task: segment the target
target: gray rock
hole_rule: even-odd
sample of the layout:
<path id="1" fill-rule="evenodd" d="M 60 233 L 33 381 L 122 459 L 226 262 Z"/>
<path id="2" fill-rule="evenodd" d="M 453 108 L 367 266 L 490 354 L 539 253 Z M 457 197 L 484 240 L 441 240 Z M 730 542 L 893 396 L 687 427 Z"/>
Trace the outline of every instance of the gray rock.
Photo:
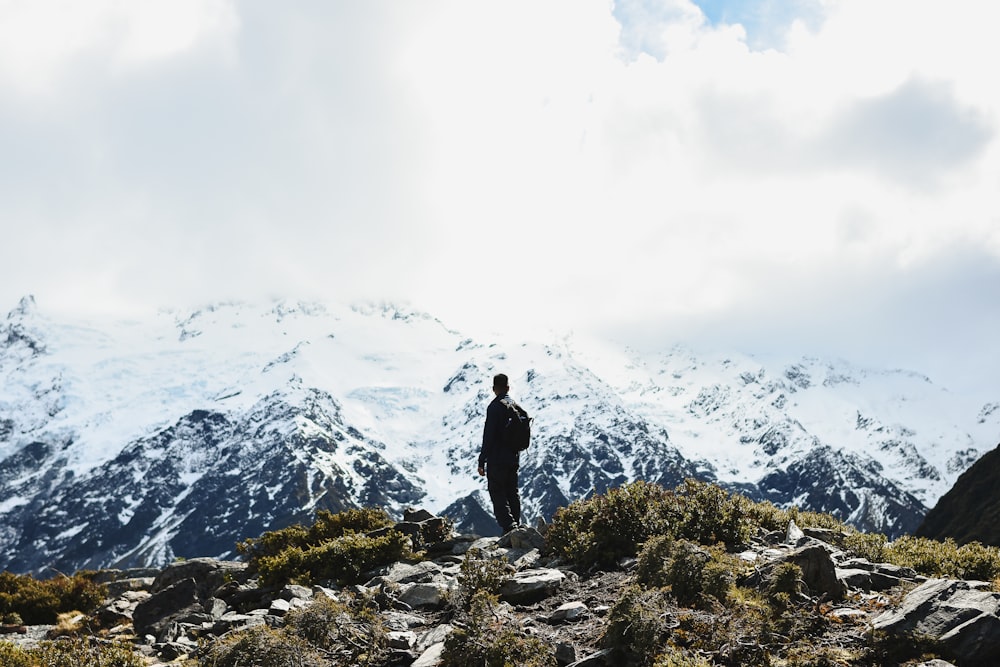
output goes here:
<path id="1" fill-rule="evenodd" d="M 500 599 L 516 604 L 529 604 L 551 596 L 556 592 L 566 576 L 562 571 L 551 569 L 539 569 L 518 572 L 504 582 L 501 587 L 500 594 Z"/>
<path id="2" fill-rule="evenodd" d="M 794 520 L 790 520 L 786 531 L 785 542 L 789 544 L 796 544 L 797 542 L 805 537 L 805 533 L 797 526 Z"/>
<path id="3" fill-rule="evenodd" d="M 536 529 L 528 527 L 522 527 L 511 531 L 503 538 L 508 540 L 512 548 L 528 551 L 535 549 L 543 549 L 545 545 L 545 539 Z"/>
<path id="4" fill-rule="evenodd" d="M 228 611 L 228 607 L 223 600 L 216 598 L 211 598 L 204 602 L 203 606 L 205 613 L 212 617 L 214 621 L 217 620 Z"/>
<path id="5" fill-rule="evenodd" d="M 197 595 L 197 585 L 194 579 L 187 578 L 178 581 L 160 590 L 137 605 L 133 613 L 133 623 L 137 634 L 141 636 L 148 634 L 157 637 L 165 630 L 170 623 L 179 618 L 204 613 L 204 609 Z"/>
<path id="6" fill-rule="evenodd" d="M 145 591 L 127 591 L 97 610 L 96 615 L 102 626 L 111 626 L 132 621 L 134 611 L 140 602 L 150 598 L 151 594 Z"/>
<path id="7" fill-rule="evenodd" d="M 113 580 L 105 584 L 107 589 L 109 598 L 116 598 L 129 591 L 148 591 L 152 586 L 154 582 L 154 577 L 147 577 L 143 578 L 130 578 Z"/>
<path id="8" fill-rule="evenodd" d="M 411 631 L 390 631 L 386 633 L 389 647 L 395 649 L 410 650 L 416 645 L 416 634 Z"/>
<path id="9" fill-rule="evenodd" d="M 194 558 L 176 562 L 165 567 L 154 580 L 151 590 L 154 594 L 168 587 L 181 580 L 190 578 L 197 582 L 197 595 L 204 599 L 214 596 L 216 590 L 231 580 L 244 580 L 247 568 L 247 563 L 231 561 L 222 561 L 211 558 Z"/>
<path id="10" fill-rule="evenodd" d="M 324 597 L 334 601 L 341 601 L 336 592 L 336 591 L 330 588 L 318 585 L 314 585 L 312 588 L 312 598 L 322 598 Z"/>
<path id="11" fill-rule="evenodd" d="M 454 629 L 450 624 L 443 624 L 430 629 L 421 635 L 417 642 L 415 649 L 421 653 L 425 651 L 434 644 L 443 643 L 447 637 Z"/>
<path id="12" fill-rule="evenodd" d="M 413 608 L 437 608 L 443 606 L 450 588 L 448 584 L 437 582 L 402 584 L 398 597 L 399 601 Z"/>
<path id="13" fill-rule="evenodd" d="M 533 549 L 512 562 L 512 564 L 516 570 L 522 570 L 536 568 L 541 561 L 541 555 L 538 549 Z"/>
<path id="14" fill-rule="evenodd" d="M 283 617 L 291 608 L 291 603 L 287 600 L 279 598 L 272 601 L 272 602 L 268 609 L 268 614 L 276 616 Z"/>
<path id="15" fill-rule="evenodd" d="M 421 655 L 412 663 L 410 667 L 437 667 L 440 663 L 444 648 L 444 642 L 440 642 L 434 644 L 421 653 Z"/>
<path id="16" fill-rule="evenodd" d="M 996 664 L 1000 659 L 1000 593 L 985 590 L 989 583 L 941 579 L 930 579 L 905 595 L 898 609 L 884 612 L 872 620 L 872 628 L 897 635 L 921 635 L 940 642 L 960 663 L 985 664 Z"/>
<path id="17" fill-rule="evenodd" d="M 234 629 L 243 629 L 265 625 L 266 621 L 263 614 L 241 614 L 229 612 L 213 624 L 212 629 L 212 633 L 216 635 L 222 635 Z"/>
<path id="18" fill-rule="evenodd" d="M 410 564 L 398 562 L 389 566 L 384 574 L 367 583 L 366 586 L 370 587 L 386 581 L 403 584 L 410 583 L 426 583 L 434 580 L 436 576 L 442 573 L 442 566 L 430 561 L 422 561 L 416 564 Z"/>
<path id="19" fill-rule="evenodd" d="M 419 523 L 425 521 L 436 518 L 433 514 L 424 509 L 418 509 L 406 508 L 403 512 L 403 520 L 407 522 Z"/>
<path id="20" fill-rule="evenodd" d="M 555 647 L 555 657 L 558 665 L 563 666 L 571 664 L 577 660 L 577 654 L 575 646 L 568 642 L 558 642 Z"/>
<path id="21" fill-rule="evenodd" d="M 554 623 L 566 620 L 572 620 L 589 611 L 587 605 L 582 602 L 575 601 L 566 603 L 562 605 L 549 615 L 548 620 L 550 623 Z"/>
<path id="22" fill-rule="evenodd" d="M 286 584 L 279 593 L 279 597 L 286 600 L 301 599 L 311 599 L 313 596 L 313 590 L 304 586 L 290 584 Z"/>
<path id="23" fill-rule="evenodd" d="M 835 566 L 830 553 L 825 545 L 816 541 L 811 542 L 795 549 L 782 560 L 796 563 L 803 571 L 803 581 L 812 595 L 823 595 L 833 600 L 841 600 L 846 592 L 846 585 L 838 579 Z"/>

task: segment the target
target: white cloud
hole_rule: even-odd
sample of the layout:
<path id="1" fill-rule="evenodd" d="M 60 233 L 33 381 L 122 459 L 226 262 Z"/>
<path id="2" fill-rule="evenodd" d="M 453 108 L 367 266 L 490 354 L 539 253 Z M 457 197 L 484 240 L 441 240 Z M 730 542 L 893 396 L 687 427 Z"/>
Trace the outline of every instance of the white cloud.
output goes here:
<path id="1" fill-rule="evenodd" d="M 801 328 L 801 301 L 814 301 L 809 317 L 832 311 L 829 328 L 853 332 L 851 305 L 866 297 L 866 317 L 893 311 L 907 284 L 925 285 L 930 275 L 962 293 L 962 257 L 977 247 L 977 267 L 1000 264 L 998 94 L 989 65 L 1000 55 L 982 2 L 799 2 L 801 16 L 765 10 L 745 26 L 707 19 L 692 2 L 565 0 L 546 2 L 298 3 L 278 7 L 266 2 L 68 3 L 0 1 L 0 262 L 5 268 L 0 303 L 34 291 L 42 304 L 156 304 L 264 294 L 349 298 L 357 295 L 406 299 L 460 326 L 590 326 L 640 322 L 652 332 L 681 321 L 688 332 L 740 321 L 753 311 L 769 313 L 756 341 Z M 900 287 L 867 291 L 864 280 L 841 281 L 844 272 Z"/>
<path id="2" fill-rule="evenodd" d="M 90 0 L 83 2 L 68 0 L 2 0 L 0 6 L 0 79 L 22 94 L 58 94 L 59 89 L 73 85 L 67 79 L 95 60 L 99 67 L 119 71 L 128 71 L 154 62 L 178 57 L 208 41 L 225 51 L 237 25 L 236 10 L 230 0 L 147 0 L 143 2 L 130 2 L 126 0 Z"/>

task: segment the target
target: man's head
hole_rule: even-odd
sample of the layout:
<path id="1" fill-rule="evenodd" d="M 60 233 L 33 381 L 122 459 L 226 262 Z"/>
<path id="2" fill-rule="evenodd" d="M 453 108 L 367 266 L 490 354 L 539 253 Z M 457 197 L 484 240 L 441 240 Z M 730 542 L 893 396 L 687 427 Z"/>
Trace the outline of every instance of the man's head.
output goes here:
<path id="1" fill-rule="evenodd" d="M 493 392 L 499 396 L 503 396 L 507 393 L 509 388 L 508 379 L 507 375 L 500 373 L 502 374 L 496 374 L 493 379 Z"/>

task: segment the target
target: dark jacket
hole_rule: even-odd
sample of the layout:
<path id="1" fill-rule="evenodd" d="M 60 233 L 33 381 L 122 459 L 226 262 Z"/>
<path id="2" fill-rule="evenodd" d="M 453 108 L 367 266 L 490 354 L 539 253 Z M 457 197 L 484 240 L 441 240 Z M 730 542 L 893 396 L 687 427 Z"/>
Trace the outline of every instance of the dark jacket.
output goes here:
<path id="1" fill-rule="evenodd" d="M 504 401 L 510 401 L 508 395 L 497 397 L 488 405 L 481 451 L 479 457 L 479 466 L 490 468 L 518 468 L 520 454 L 504 443 L 503 434 L 510 415 Z"/>

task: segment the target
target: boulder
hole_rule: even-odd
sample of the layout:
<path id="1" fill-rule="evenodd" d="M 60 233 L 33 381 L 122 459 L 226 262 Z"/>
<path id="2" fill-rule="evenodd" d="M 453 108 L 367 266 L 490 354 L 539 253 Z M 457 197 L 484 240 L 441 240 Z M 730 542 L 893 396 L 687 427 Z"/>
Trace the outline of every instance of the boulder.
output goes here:
<path id="1" fill-rule="evenodd" d="M 412 608 L 437 608 L 443 606 L 450 588 L 447 583 L 433 582 L 409 584 L 402 585 L 397 599 Z"/>
<path id="2" fill-rule="evenodd" d="M 588 611 L 587 605 L 579 601 L 565 603 L 558 608 L 548 617 L 548 623 L 555 623 L 566 620 L 572 620 L 580 616 L 584 613 Z"/>
<path id="3" fill-rule="evenodd" d="M 403 521 L 417 523 L 437 518 L 433 514 L 424 509 L 405 508 L 403 512 Z"/>
<path id="4" fill-rule="evenodd" d="M 960 664 L 989 665 L 1000 663 L 1000 594 L 989 590 L 987 583 L 942 579 L 930 579 L 906 594 L 897 609 L 884 612 L 872 620 L 872 628 L 901 636 L 922 636 L 939 642 Z"/>
<path id="5" fill-rule="evenodd" d="M 538 569 L 518 572 L 503 582 L 501 587 L 500 598 L 513 604 L 530 604 L 551 596 L 556 592 L 566 576 L 563 572 L 553 569 Z"/>
<path id="6" fill-rule="evenodd" d="M 390 582 L 402 584 L 413 583 L 425 583 L 433 581 L 441 574 L 442 570 L 441 566 L 431 561 L 422 561 L 415 564 L 397 562 L 385 568 L 384 573 L 365 584 L 369 588 L 381 583 Z"/>
<path id="7" fill-rule="evenodd" d="M 136 633 L 141 636 L 150 634 L 157 638 L 175 619 L 204 613 L 204 608 L 197 594 L 197 584 L 193 578 L 185 578 L 178 581 L 160 590 L 138 604 L 133 613 L 133 623 Z"/>
<path id="8" fill-rule="evenodd" d="M 245 583 L 248 564 L 234 561 L 222 561 L 212 558 L 193 558 L 187 560 L 175 562 L 165 567 L 154 580 L 151 590 L 154 594 L 167 588 L 179 581 L 186 579 L 192 579 L 196 582 L 197 594 L 200 598 L 206 599 L 214 596 L 215 591 L 229 582 L 235 581 Z"/>

